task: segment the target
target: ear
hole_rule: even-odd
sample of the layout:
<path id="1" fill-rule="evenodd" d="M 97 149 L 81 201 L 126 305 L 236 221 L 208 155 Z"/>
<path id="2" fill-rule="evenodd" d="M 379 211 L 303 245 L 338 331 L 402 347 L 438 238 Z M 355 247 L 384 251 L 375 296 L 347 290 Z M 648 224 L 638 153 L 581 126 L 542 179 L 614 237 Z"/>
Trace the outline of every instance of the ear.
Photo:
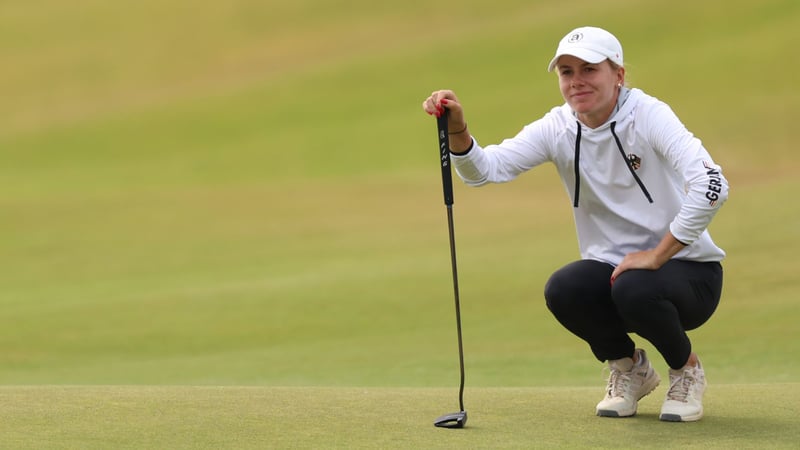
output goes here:
<path id="1" fill-rule="evenodd" d="M 625 83 L 625 68 L 623 67 L 619 67 L 617 71 L 617 84 L 620 85 L 624 85 Z"/>

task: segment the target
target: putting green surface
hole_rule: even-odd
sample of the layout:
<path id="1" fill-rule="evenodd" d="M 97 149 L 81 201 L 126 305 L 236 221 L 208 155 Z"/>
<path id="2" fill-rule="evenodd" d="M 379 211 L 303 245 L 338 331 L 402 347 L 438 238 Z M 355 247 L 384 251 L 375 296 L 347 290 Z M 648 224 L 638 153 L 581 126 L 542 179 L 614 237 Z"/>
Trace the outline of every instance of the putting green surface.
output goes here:
<path id="1" fill-rule="evenodd" d="M 615 419 L 594 417 L 594 406 L 602 395 L 602 388 L 491 388 L 467 389 L 465 404 L 469 416 L 466 428 L 454 430 L 435 428 L 432 421 L 441 414 L 457 411 L 456 392 L 451 389 L 326 388 L 87 386 L 0 387 L 0 430 L 6 448 L 34 449 L 47 448 L 241 448 L 638 448 L 773 449 L 796 448 L 800 431 L 795 425 L 800 401 L 800 384 L 775 384 L 761 385 L 711 385 L 705 400 L 706 417 L 698 423 L 667 423 L 657 420 L 666 387 L 662 386 L 640 402 L 639 413 L 633 418 Z"/>
<path id="2" fill-rule="evenodd" d="M 400 2 L 295 0 L 235 0 L 207 5 L 188 0 L 126 2 L 9 0 L 0 7 L 3 64 L 0 85 L 0 448 L 527 447 L 787 447 L 798 440 L 794 426 L 800 379 L 800 283 L 796 241 L 800 231 L 795 124 L 800 99 L 795 80 L 800 3 L 794 0 L 703 2 L 684 0 L 649 5 L 633 0 L 559 2 L 445 0 Z M 594 418 L 593 410 L 605 382 L 586 345 L 560 327 L 545 308 L 541 292 L 550 273 L 578 257 L 569 199 L 551 167 L 538 168 L 510 184 L 471 189 L 456 181 L 454 210 L 463 319 L 470 421 L 468 430 L 439 430 L 431 425 L 436 416 L 456 409 L 458 372 L 450 260 L 434 121 L 420 110 L 421 101 L 436 88 L 453 88 L 466 106 L 470 129 L 481 143 L 498 142 L 562 102 L 554 76 L 544 70 L 559 39 L 573 27 L 590 24 L 609 28 L 624 42 L 628 83 L 668 102 L 723 167 L 732 194 L 710 227 L 715 241 L 727 251 L 723 300 L 710 322 L 689 334 L 710 379 L 706 418 L 700 424 L 661 424 L 655 418 L 663 392 L 643 402 L 640 418 L 618 421 Z M 663 375 L 664 363 L 649 343 L 637 339 Z"/>

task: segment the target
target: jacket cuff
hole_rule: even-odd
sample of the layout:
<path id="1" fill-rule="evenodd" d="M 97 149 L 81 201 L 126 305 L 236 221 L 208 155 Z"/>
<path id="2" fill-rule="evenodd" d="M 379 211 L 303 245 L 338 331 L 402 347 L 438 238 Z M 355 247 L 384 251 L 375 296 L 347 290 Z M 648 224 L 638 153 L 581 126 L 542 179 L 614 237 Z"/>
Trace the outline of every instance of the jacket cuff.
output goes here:
<path id="1" fill-rule="evenodd" d="M 469 148 L 462 152 L 456 152 L 450 151 L 451 155 L 458 156 L 464 156 L 468 154 L 474 147 L 475 145 L 475 141 L 473 137 Z"/>

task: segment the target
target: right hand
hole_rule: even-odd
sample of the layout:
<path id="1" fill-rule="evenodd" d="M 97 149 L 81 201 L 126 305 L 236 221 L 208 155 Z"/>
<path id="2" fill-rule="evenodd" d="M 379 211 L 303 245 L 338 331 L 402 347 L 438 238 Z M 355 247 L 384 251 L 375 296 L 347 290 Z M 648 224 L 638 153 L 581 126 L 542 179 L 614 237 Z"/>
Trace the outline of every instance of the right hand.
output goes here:
<path id="1" fill-rule="evenodd" d="M 422 104 L 424 111 L 430 115 L 439 117 L 445 112 L 445 108 L 449 111 L 448 118 L 448 129 L 452 133 L 461 130 L 465 130 L 467 125 L 464 116 L 463 108 L 454 92 L 450 90 L 439 90 L 433 92 Z M 450 146 L 452 151 L 457 152 L 467 150 L 472 144 L 472 138 L 468 131 L 466 132 L 452 135 L 450 139 Z"/>
<path id="2" fill-rule="evenodd" d="M 429 115 L 433 115 L 439 118 L 444 112 L 445 108 L 449 110 L 448 123 L 449 127 L 454 130 L 462 130 L 465 123 L 464 117 L 463 108 L 454 92 L 450 90 L 439 90 L 432 93 L 423 103 L 423 108 Z"/>

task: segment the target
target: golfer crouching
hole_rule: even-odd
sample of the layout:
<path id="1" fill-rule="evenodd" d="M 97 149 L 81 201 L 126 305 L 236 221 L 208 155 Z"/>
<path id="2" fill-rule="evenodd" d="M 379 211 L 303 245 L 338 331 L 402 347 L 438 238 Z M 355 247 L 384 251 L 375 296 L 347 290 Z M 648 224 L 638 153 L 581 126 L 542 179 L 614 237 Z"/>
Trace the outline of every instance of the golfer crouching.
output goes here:
<path id="1" fill-rule="evenodd" d="M 468 130 L 464 109 L 454 91 L 436 90 L 423 103 L 424 111 L 437 117 L 448 111 L 449 142 L 455 169 L 466 184 L 473 186 L 511 181 L 521 174 L 548 161 L 555 165 L 572 204 L 581 258 L 555 271 L 543 289 L 548 309 L 565 328 L 588 343 L 593 354 L 599 361 L 608 361 L 610 372 L 605 397 L 596 405 L 596 414 L 605 417 L 635 416 L 639 400 L 654 390 L 661 380 L 644 351 L 636 347 L 632 333 L 651 342 L 669 366 L 669 385 L 659 418 L 665 421 L 698 421 L 703 415 L 702 399 L 706 386 L 705 372 L 686 332 L 698 328 L 710 318 L 720 301 L 723 273 L 721 262 L 726 253 L 713 242 L 706 228 L 728 196 L 728 182 L 699 139 L 687 130 L 668 105 L 638 89 L 626 87 L 622 45 L 610 32 L 596 27 L 580 27 L 568 33 L 559 44 L 547 70 L 556 72 L 564 102 L 501 143 L 482 147 Z"/>

